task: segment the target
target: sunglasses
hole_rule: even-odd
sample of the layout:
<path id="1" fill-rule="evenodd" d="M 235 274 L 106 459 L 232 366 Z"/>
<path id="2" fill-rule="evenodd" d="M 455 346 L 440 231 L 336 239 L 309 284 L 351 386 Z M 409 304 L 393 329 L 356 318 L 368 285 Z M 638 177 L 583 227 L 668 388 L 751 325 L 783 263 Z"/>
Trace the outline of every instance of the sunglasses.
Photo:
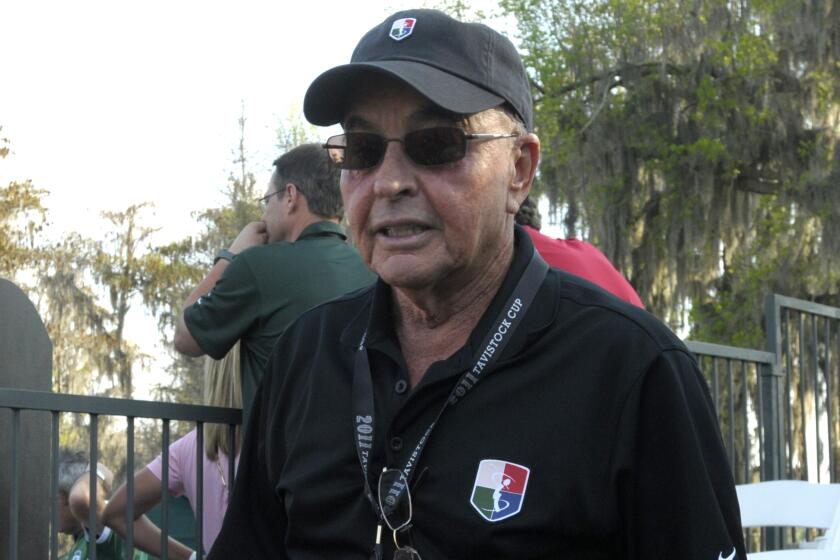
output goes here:
<path id="1" fill-rule="evenodd" d="M 368 132 L 350 132 L 330 137 L 323 146 L 327 151 L 330 159 L 334 165 L 341 169 L 350 170 L 370 169 L 380 164 L 384 158 L 389 141 L 402 143 L 406 154 L 414 163 L 423 166 L 436 166 L 455 162 L 465 158 L 468 140 L 490 140 L 520 136 L 516 133 L 506 134 L 468 134 L 463 129 L 455 127 L 436 127 L 412 131 L 401 138 L 386 138 L 379 134 Z"/>
<path id="2" fill-rule="evenodd" d="M 266 209 L 272 197 L 285 194 L 286 190 L 285 188 L 281 188 L 271 193 L 257 199 L 256 200 L 262 210 Z M 306 197 L 306 193 L 295 183 L 291 183 L 298 192 L 300 194 Z"/>
<path id="3" fill-rule="evenodd" d="M 275 191 L 256 200 L 261 209 L 265 210 L 270 202 L 271 197 L 278 195 L 282 193 L 282 191 Z"/>
<path id="4" fill-rule="evenodd" d="M 411 526 L 413 511 L 408 482 L 400 469 L 386 469 L 381 472 L 378 484 L 378 501 L 383 520 L 392 531 L 395 548 L 393 560 L 422 560 L 418 551 L 409 545 L 399 545 L 398 536 L 401 532 L 408 532 Z"/>

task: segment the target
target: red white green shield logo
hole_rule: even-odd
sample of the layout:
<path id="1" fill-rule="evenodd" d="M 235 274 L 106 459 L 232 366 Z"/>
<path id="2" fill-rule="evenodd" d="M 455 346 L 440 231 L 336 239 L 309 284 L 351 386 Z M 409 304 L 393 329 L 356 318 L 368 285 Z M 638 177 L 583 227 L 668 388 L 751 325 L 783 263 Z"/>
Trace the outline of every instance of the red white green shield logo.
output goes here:
<path id="1" fill-rule="evenodd" d="M 416 19 L 414 18 L 402 18 L 392 22 L 392 27 L 389 34 L 391 38 L 397 41 L 401 41 L 411 35 L 415 27 Z"/>
<path id="2" fill-rule="evenodd" d="M 501 460 L 485 459 L 480 462 L 472 491 L 471 504 L 482 517 L 491 522 L 497 522 L 515 515 L 520 511 L 524 500 L 530 469 L 524 466 Z"/>

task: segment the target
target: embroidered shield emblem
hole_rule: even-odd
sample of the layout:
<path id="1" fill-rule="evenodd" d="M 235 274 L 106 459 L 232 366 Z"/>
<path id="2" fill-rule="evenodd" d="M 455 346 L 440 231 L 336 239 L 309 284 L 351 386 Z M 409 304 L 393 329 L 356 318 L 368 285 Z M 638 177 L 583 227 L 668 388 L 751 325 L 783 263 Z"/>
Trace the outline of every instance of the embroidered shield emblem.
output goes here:
<path id="1" fill-rule="evenodd" d="M 416 18 L 402 18 L 393 22 L 389 36 L 396 41 L 400 41 L 410 36 L 413 31 L 416 22 Z"/>
<path id="2" fill-rule="evenodd" d="M 521 510 L 525 495 L 530 471 L 528 467 L 501 460 L 485 459 L 479 463 L 470 501 L 475 510 L 485 519 L 492 522 L 497 522 L 515 515 Z"/>

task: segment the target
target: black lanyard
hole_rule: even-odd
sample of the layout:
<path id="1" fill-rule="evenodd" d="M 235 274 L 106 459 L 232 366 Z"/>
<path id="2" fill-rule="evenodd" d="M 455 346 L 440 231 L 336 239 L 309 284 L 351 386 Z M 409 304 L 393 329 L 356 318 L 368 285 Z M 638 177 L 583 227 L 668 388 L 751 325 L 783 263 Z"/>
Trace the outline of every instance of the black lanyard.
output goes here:
<path id="1" fill-rule="evenodd" d="M 539 289 L 548 270 L 548 266 L 535 249 L 531 260 L 512 293 L 484 339 L 473 360 L 474 365 L 461 376 L 432 423 L 428 426 L 402 470 L 404 477 L 408 481 L 435 426 L 448 406 L 457 404 L 482 378 L 491 368 L 501 354 L 521 321 Z M 365 483 L 365 492 L 378 518 L 382 519 L 382 513 L 370 487 L 368 475 L 369 456 L 374 444 L 374 397 L 372 375 L 365 345 L 367 331 L 362 336 L 355 358 L 352 394 L 354 414 L 356 448 Z M 403 490 L 397 479 L 392 489 L 399 495 Z"/>

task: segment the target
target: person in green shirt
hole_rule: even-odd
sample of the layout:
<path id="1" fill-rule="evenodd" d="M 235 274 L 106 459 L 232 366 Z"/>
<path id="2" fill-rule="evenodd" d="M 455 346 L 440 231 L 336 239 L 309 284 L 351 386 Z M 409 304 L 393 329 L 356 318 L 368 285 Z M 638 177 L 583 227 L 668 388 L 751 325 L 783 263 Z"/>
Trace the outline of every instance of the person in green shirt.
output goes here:
<path id="1" fill-rule="evenodd" d="M 243 401 L 243 431 L 246 427 L 254 395 L 275 342 L 291 323 L 307 310 L 333 298 L 369 285 L 375 280 L 374 274 L 366 267 L 358 253 L 347 241 L 345 233 L 339 223 L 343 215 L 343 206 L 338 184 L 339 172 L 329 161 L 322 147 L 317 144 L 302 144 L 274 161 L 274 170 L 265 195 L 261 200 L 264 210 L 262 220 L 247 224 L 227 250 L 219 253 L 211 269 L 187 298 L 177 322 L 174 343 L 177 351 L 190 356 L 208 355 L 220 360 L 237 341 L 241 341 L 241 366 Z"/>
<path id="2" fill-rule="evenodd" d="M 73 536 L 75 542 L 70 551 L 61 556 L 59 560 L 88 560 L 91 534 L 86 524 L 89 518 L 90 502 L 90 463 L 83 453 L 61 448 L 59 458 L 59 483 L 58 494 L 59 532 Z M 97 560 L 125 560 L 127 547 L 122 539 L 113 530 L 98 523 L 95 533 L 96 553 Z M 96 473 L 97 481 L 96 500 L 97 520 L 101 519 L 106 501 L 105 497 L 110 491 L 113 481 L 113 475 L 109 469 L 101 464 L 97 464 Z M 144 517 L 135 522 L 135 532 L 144 530 L 145 524 L 152 523 Z M 149 560 L 149 556 L 143 552 L 135 550 L 133 554 L 134 560 Z"/>

